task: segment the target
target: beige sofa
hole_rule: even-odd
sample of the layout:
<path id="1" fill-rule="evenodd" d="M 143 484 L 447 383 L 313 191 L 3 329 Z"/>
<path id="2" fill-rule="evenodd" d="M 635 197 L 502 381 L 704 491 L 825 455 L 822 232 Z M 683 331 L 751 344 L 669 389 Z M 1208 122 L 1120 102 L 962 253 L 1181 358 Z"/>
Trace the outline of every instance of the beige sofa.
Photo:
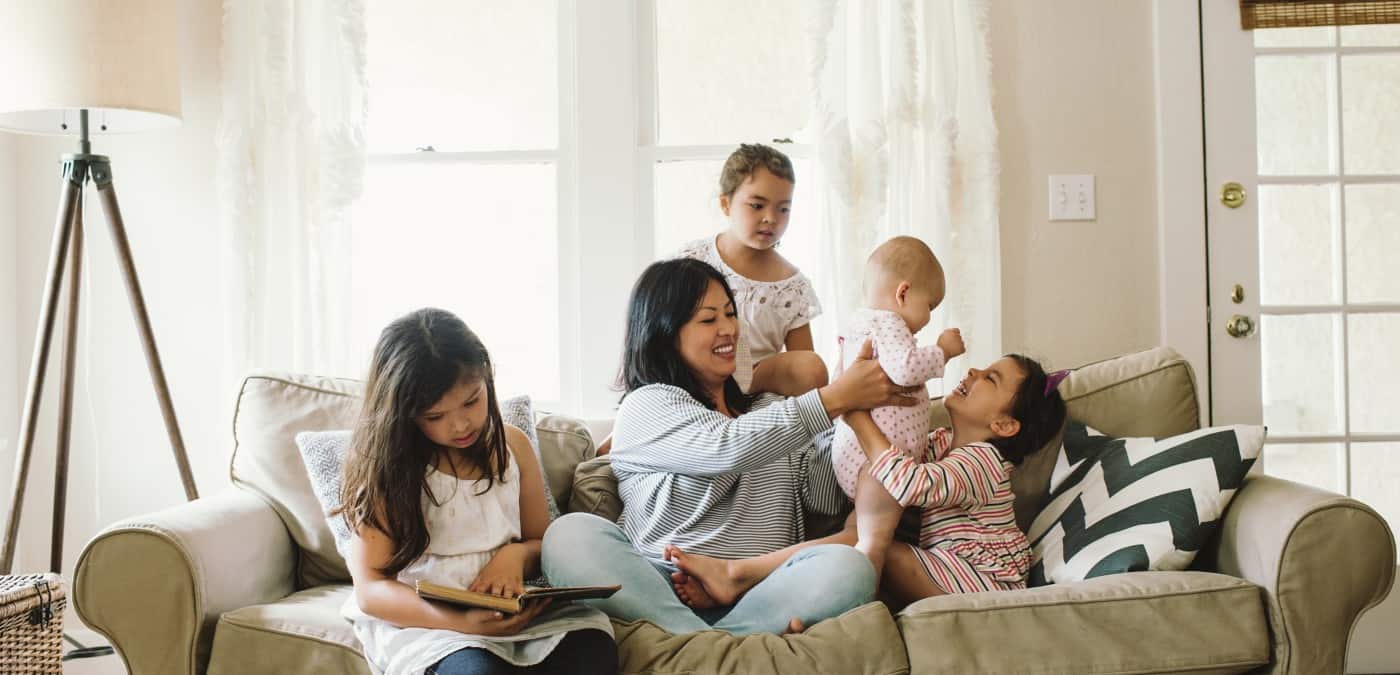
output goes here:
<path id="1" fill-rule="evenodd" d="M 1306 674 L 1342 672 L 1350 632 L 1360 612 L 1386 596 L 1395 571 L 1395 542 L 1382 519 L 1358 501 L 1262 475 L 1249 479 L 1234 499 L 1217 538 L 1191 571 L 1133 573 L 1023 591 L 938 597 L 918 602 L 892 617 L 883 604 L 871 603 L 794 636 L 761 635 L 738 638 L 716 631 L 672 636 L 645 621 L 615 625 L 624 673 L 1225 673 L 1256 672 Z M 76 571 L 74 600 L 82 620 L 111 639 L 133 674 L 366 672 L 356 639 L 337 611 L 350 592 L 347 573 L 310 486 L 292 437 L 302 430 L 347 428 L 357 409 L 356 382 L 288 375 L 256 375 L 245 382 L 236 413 L 231 488 L 215 496 L 114 525 L 87 544 Z M 1082 367 L 1061 385 L 1072 415 L 1109 434 L 1164 436 L 1196 428 L 1199 414 L 1189 365 L 1169 349 L 1157 349 Z M 552 492 L 572 509 L 615 516 L 619 502 L 605 457 L 592 459 L 594 447 L 586 425 L 569 417 L 542 415 L 536 426 Z M 1053 452 L 1032 457 L 1017 477 L 1018 514 L 1024 523 L 1043 493 Z"/>

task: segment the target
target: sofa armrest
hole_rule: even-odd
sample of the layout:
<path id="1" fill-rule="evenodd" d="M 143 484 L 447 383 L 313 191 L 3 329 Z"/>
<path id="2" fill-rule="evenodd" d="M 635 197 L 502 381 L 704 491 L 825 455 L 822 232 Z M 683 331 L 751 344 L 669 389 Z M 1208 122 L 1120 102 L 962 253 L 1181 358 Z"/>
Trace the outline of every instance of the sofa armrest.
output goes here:
<path id="1" fill-rule="evenodd" d="M 1343 672 L 1350 635 L 1361 612 L 1385 599 L 1396 572 L 1395 541 L 1385 521 L 1374 510 L 1354 499 L 1273 477 L 1259 476 L 1247 479 L 1226 511 L 1217 549 L 1203 562 L 1217 571 L 1247 580 L 1264 588 L 1274 640 L 1272 674 Z"/>
<path id="2" fill-rule="evenodd" d="M 225 611 L 282 598 L 292 592 L 296 558 L 293 542 L 278 514 L 257 495 L 233 488 L 211 497 L 114 524 L 97 535 L 82 551 L 75 574 L 74 601 L 79 617 L 90 627 L 106 636 L 122 655 L 129 673 L 197 674 L 205 671 L 216 622 Z"/>

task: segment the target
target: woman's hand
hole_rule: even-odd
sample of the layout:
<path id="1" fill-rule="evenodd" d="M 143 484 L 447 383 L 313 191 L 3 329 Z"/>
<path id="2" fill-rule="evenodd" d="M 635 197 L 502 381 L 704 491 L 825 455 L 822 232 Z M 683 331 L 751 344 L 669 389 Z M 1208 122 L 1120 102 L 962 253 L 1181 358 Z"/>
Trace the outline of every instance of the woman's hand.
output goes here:
<path id="1" fill-rule="evenodd" d="M 523 576 L 528 553 L 525 545 L 513 543 L 502 546 L 467 588 L 471 591 L 507 597 L 515 597 L 524 591 Z"/>
<path id="2" fill-rule="evenodd" d="M 512 615 L 495 610 L 475 608 L 465 610 L 462 615 L 462 624 L 458 630 L 463 633 L 488 636 L 506 636 L 518 633 L 527 626 L 549 606 L 551 600 L 546 598 L 542 600 L 532 602 L 519 613 Z"/>
<path id="3" fill-rule="evenodd" d="M 917 396 L 925 390 L 923 385 L 902 387 L 892 382 L 877 361 L 873 360 L 873 346 L 867 339 L 862 344 L 854 362 L 841 373 L 837 380 L 819 390 L 823 402 L 829 415 L 834 418 L 852 410 L 865 410 L 885 406 L 911 406 L 919 402 Z"/>

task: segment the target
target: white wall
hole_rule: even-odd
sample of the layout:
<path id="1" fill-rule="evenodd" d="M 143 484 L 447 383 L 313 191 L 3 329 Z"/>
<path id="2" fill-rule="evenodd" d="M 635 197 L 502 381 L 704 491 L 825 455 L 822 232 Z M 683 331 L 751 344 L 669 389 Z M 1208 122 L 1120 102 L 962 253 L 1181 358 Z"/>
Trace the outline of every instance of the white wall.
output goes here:
<path id="1" fill-rule="evenodd" d="M 184 123 L 179 128 L 155 133 L 94 138 L 93 152 L 111 156 L 116 190 L 179 420 L 201 494 L 210 494 L 225 486 L 232 394 L 217 382 L 221 317 L 213 175 L 215 125 L 217 121 L 221 8 L 218 0 L 184 0 L 180 3 Z M 101 527 L 119 519 L 182 502 L 183 495 L 102 211 L 95 193 L 88 197 L 84 291 L 78 358 L 64 571 L 69 574 L 84 542 Z M 17 260 L 17 348 L 27 371 L 56 207 L 60 154 L 74 151 L 72 140 L 14 136 L 4 142 L 14 150 L 15 175 L 0 184 L 15 189 L 19 226 L 14 247 Z M 55 411 L 57 405 L 58 359 L 52 357 L 31 471 L 16 569 L 48 569 Z M 0 378 L 6 374 L 4 357 L 0 354 Z M 10 463 L 3 467 L 8 487 Z"/>
<path id="2" fill-rule="evenodd" d="M 1159 344 L 1154 68 L 1151 3 L 1092 0 L 1001 0 L 992 3 L 990 20 L 994 99 L 1000 140 L 1004 350 L 1023 350 L 1046 359 L 1051 367 L 1069 367 Z M 1048 178 L 1049 174 L 1096 174 L 1097 220 L 1090 222 L 1048 222 Z"/>

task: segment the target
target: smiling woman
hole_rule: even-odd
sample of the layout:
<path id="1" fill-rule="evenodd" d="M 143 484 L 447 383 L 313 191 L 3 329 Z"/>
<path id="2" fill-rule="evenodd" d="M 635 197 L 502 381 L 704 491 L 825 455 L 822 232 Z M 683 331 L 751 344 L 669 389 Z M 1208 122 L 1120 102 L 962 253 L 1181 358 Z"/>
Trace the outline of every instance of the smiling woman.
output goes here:
<path id="1" fill-rule="evenodd" d="M 678 387 L 709 409 L 718 410 L 729 416 L 747 412 L 753 399 L 742 392 L 733 378 L 739 327 L 733 295 L 723 275 L 710 265 L 694 259 L 682 258 L 653 264 L 645 270 L 636 282 L 629 307 L 623 369 L 619 383 L 627 393 L 649 385 L 663 383 Z"/>
<path id="2" fill-rule="evenodd" d="M 542 565 L 555 585 L 624 584 L 611 599 L 589 602 L 621 620 L 647 619 L 674 633 L 715 628 L 737 634 L 784 631 L 793 625 L 808 625 L 861 605 L 874 595 L 874 574 L 866 559 L 849 546 L 819 545 L 808 547 L 740 598 L 690 596 L 688 607 L 672 588 L 676 569 L 666 551 L 669 546 L 725 558 L 761 555 L 804 540 L 804 510 L 835 515 L 843 503 L 829 460 L 831 419 L 845 411 L 912 402 L 869 356 L 853 364 L 835 382 L 793 398 L 744 394 L 735 381 L 735 347 L 740 336 L 732 293 L 721 272 L 704 261 L 681 258 L 652 263 L 638 279 L 629 302 L 622 385 L 626 393 L 617 414 L 611 465 L 623 503 L 622 526 L 584 512 L 565 515 L 551 524 L 542 547 Z M 807 590 L 814 587 L 833 590 L 814 598 Z"/>

